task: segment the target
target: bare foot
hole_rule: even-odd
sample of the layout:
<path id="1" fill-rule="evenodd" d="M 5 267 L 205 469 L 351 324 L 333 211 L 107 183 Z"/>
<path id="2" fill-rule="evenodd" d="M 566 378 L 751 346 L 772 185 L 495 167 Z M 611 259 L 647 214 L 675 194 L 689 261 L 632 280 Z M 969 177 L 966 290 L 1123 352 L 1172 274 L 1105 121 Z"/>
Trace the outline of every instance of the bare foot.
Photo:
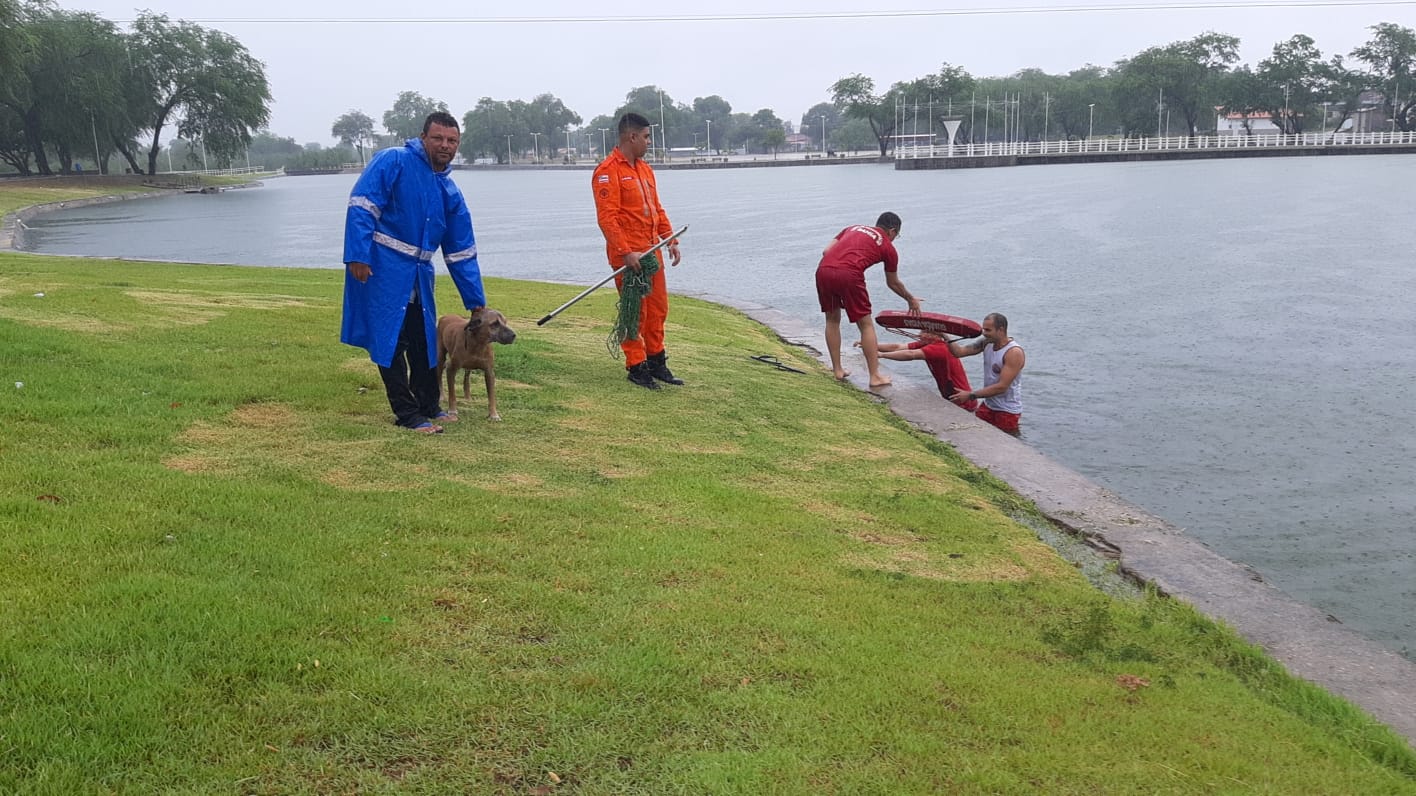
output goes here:
<path id="1" fill-rule="evenodd" d="M 873 388 L 891 386 L 892 382 L 890 378 L 886 376 L 875 376 L 870 381 L 870 387 Z"/>
<path id="2" fill-rule="evenodd" d="M 851 375 L 849 371 L 842 369 L 838 369 L 834 371 L 835 378 L 839 381 L 844 381 Z"/>

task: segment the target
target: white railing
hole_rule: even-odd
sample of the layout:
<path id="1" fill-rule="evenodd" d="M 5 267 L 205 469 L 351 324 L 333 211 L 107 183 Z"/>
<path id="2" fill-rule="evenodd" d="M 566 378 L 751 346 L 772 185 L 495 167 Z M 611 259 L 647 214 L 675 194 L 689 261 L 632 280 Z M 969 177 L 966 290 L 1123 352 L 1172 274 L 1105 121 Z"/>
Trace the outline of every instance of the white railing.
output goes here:
<path id="1" fill-rule="evenodd" d="M 271 170 L 258 167 L 241 167 L 237 168 L 198 170 L 183 170 L 160 172 L 163 174 L 184 174 L 214 176 L 224 176 L 243 175 L 269 172 Z"/>
<path id="2" fill-rule="evenodd" d="M 1089 139 L 1037 141 L 992 142 L 976 144 L 901 146 L 896 149 L 896 158 L 1023 156 L 1180 150 L 1277 148 L 1347 146 L 1353 147 L 1396 144 L 1416 145 L 1416 132 L 1323 133 L 1315 132 L 1302 134 L 1216 135 L 1188 137 L 1138 138 L 1097 137 Z"/>

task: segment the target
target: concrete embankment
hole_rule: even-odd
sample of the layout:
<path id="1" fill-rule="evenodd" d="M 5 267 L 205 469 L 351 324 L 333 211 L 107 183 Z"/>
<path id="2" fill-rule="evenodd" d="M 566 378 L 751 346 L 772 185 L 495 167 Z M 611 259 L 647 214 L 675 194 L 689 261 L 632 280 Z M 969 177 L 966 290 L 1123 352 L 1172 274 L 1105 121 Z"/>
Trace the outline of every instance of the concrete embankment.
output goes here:
<path id="1" fill-rule="evenodd" d="M 1228 625 L 1283 664 L 1291 674 L 1314 683 L 1354 703 L 1416 745 L 1416 664 L 1342 625 L 1338 620 L 1294 599 L 1264 581 L 1255 570 L 1223 558 L 1170 523 L 1143 510 L 942 399 L 935 390 L 915 386 L 899 385 L 872 391 L 896 413 L 917 428 L 954 447 L 962 456 L 994 475 L 1035 504 L 1047 519 L 1117 561 L 1123 573 Z M 768 307 L 713 296 L 702 297 L 732 306 L 773 329 L 785 342 L 807 348 L 826 364 L 823 330 Z M 858 388 L 867 389 L 859 371 L 851 379 Z"/>

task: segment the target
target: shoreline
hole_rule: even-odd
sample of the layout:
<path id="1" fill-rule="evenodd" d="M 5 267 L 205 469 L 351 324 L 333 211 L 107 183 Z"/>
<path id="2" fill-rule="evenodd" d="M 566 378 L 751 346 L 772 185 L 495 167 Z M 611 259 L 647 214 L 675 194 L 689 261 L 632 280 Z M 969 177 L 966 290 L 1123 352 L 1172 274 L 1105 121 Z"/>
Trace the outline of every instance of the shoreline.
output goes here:
<path id="1" fill-rule="evenodd" d="M 998 478 L 1035 505 L 1049 522 L 1116 562 L 1121 574 L 1170 598 L 1181 600 L 1211 619 L 1227 625 L 1283 665 L 1289 673 L 1345 698 L 1400 734 L 1416 749 L 1416 664 L 1265 582 L 1257 571 L 1222 557 L 1163 518 L 1152 515 L 1085 477 L 1045 457 L 1035 449 L 942 400 L 933 388 L 898 384 L 872 392 L 862 376 L 853 374 L 849 381 L 857 389 L 870 393 L 912 426 L 953 447 L 962 457 Z M 823 330 L 765 305 L 738 301 L 720 296 L 693 296 L 737 309 L 772 330 L 787 344 L 804 348 L 829 369 Z"/>
<path id="2" fill-rule="evenodd" d="M 1416 749 L 1416 664 L 1264 582 L 1256 571 L 1223 558 L 1170 523 L 1128 503 L 1115 494 L 940 399 L 932 388 L 898 384 L 877 392 L 866 389 L 863 376 L 853 376 L 852 385 L 879 398 L 900 418 L 952 447 L 974 465 L 991 473 L 1035 505 L 1050 523 L 1118 562 L 1119 571 L 1135 582 L 1150 585 L 1168 597 L 1184 601 L 1209 618 L 1229 625 L 1243 638 L 1257 645 L 1292 673 L 1352 702 L 1404 737 Z M 712 295 L 681 294 L 729 307 L 766 326 L 787 344 L 805 348 L 827 366 L 823 331 L 771 307 Z M 172 194 L 159 190 L 61 201 L 25 207 L 6 215 L 0 226 L 0 250 L 15 248 L 22 239 L 23 220 L 54 210 Z"/>

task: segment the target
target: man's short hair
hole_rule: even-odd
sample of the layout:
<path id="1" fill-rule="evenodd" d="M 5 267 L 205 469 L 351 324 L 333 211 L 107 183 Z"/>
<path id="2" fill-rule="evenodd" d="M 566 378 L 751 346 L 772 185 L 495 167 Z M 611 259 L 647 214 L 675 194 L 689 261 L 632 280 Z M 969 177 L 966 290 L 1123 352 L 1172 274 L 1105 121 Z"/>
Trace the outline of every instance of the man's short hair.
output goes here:
<path id="1" fill-rule="evenodd" d="M 629 112 L 622 115 L 618 121 L 617 128 L 617 133 L 622 136 L 627 132 L 646 129 L 651 127 L 651 124 L 647 118 L 637 113 Z"/>
<path id="2" fill-rule="evenodd" d="M 877 221 L 876 226 L 883 229 L 900 231 L 902 222 L 899 216 L 892 212 L 887 211 L 881 214 Z"/>
<path id="3" fill-rule="evenodd" d="M 996 330 L 1005 331 L 1008 329 L 1008 321 L 1006 317 L 1000 313 L 992 312 L 985 316 L 984 320 L 992 322 Z"/>
<path id="4" fill-rule="evenodd" d="M 457 120 L 449 113 L 441 111 L 437 111 L 428 115 L 425 119 L 422 132 L 425 137 L 428 134 L 430 127 L 434 124 L 445 127 L 449 127 L 460 130 Z"/>

